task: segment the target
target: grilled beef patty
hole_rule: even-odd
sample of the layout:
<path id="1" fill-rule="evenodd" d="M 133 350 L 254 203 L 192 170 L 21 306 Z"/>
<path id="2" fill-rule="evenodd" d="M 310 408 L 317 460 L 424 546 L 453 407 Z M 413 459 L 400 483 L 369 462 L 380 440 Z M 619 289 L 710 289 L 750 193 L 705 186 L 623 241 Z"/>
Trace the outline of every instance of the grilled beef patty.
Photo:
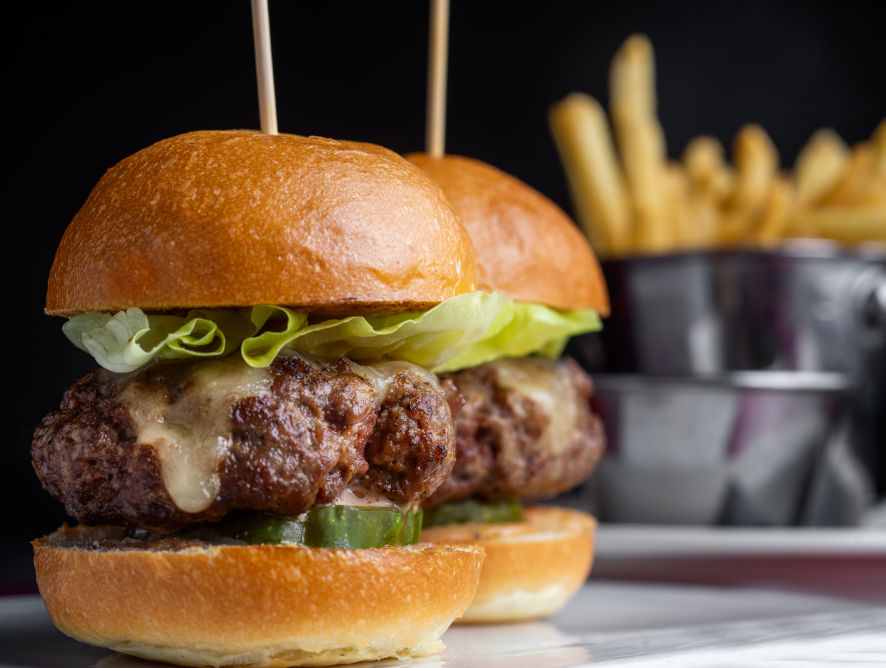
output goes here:
<path id="1" fill-rule="evenodd" d="M 361 373 L 366 370 L 346 360 L 324 362 L 287 352 L 265 369 L 249 368 L 238 355 L 207 361 L 160 362 L 127 375 L 98 370 L 87 375 L 66 391 L 59 409 L 46 416 L 37 427 L 32 444 L 33 465 L 45 489 L 65 505 L 68 515 L 86 524 L 119 524 L 170 532 L 192 523 L 218 520 L 234 508 L 297 515 L 318 504 L 332 503 L 346 488 L 362 496 L 381 496 L 406 506 L 418 503 L 430 494 L 452 469 L 455 433 L 447 397 L 437 379 L 415 366 L 400 363 L 384 372 Z"/>
<path id="2" fill-rule="evenodd" d="M 462 396 L 464 404 L 454 415 L 456 435 L 456 461 L 452 472 L 424 504 L 429 507 L 470 497 L 489 500 L 551 496 L 569 490 L 584 480 L 590 473 L 604 450 L 605 440 L 601 420 L 590 410 L 589 399 L 592 393 L 591 379 L 573 360 L 566 358 L 556 362 L 534 358 L 500 360 L 448 375 Z"/>

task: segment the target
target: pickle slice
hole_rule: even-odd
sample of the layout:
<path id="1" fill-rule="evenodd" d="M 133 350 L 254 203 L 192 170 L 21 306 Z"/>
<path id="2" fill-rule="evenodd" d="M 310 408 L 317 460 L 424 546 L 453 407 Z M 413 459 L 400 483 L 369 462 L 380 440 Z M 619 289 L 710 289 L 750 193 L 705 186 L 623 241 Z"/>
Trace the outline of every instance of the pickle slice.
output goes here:
<path id="1" fill-rule="evenodd" d="M 354 549 L 380 547 L 390 545 L 408 545 L 418 542 L 422 521 L 422 509 L 374 508 L 335 505 L 317 507 L 298 517 L 281 516 L 252 512 L 238 512 L 229 514 L 214 527 L 220 535 L 250 544 L 292 544 L 313 547 L 329 547 Z"/>
<path id="2" fill-rule="evenodd" d="M 468 499 L 463 501 L 444 503 L 436 507 L 424 510 L 423 526 L 426 527 L 473 522 L 486 523 L 496 523 L 522 521 L 523 517 L 523 507 L 521 502 L 516 499 L 497 502 L 482 502 L 472 499 Z"/>

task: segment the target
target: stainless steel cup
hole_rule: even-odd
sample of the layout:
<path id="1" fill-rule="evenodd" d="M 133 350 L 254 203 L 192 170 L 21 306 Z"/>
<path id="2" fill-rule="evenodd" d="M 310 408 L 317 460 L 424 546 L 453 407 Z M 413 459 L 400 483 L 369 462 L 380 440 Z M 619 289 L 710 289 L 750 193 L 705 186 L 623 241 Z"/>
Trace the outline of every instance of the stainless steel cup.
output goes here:
<path id="1" fill-rule="evenodd" d="M 607 425 L 608 453 L 584 491 L 602 520 L 618 522 L 783 526 L 788 525 L 837 525 L 854 523 L 871 501 L 872 490 L 865 471 L 851 455 L 848 467 L 840 464 L 846 457 L 847 394 L 851 385 L 844 374 L 821 372 L 736 372 L 708 378 L 601 375 L 596 377 L 595 407 Z"/>
<path id="2" fill-rule="evenodd" d="M 598 401 L 614 449 L 601 466 L 598 484 L 605 515 L 623 520 L 645 514 L 649 521 L 713 522 L 778 524 L 798 522 L 836 524 L 857 520 L 857 501 L 845 487 L 853 477 L 860 499 L 872 489 L 886 495 L 886 250 L 881 246 L 846 251 L 830 241 L 797 241 L 773 251 L 751 250 L 693 252 L 629 258 L 603 263 L 613 308 L 601 334 L 582 337 L 571 343 L 570 352 L 598 378 Z M 732 462 L 743 451 L 764 452 L 758 447 L 746 448 L 737 423 L 728 412 L 749 410 L 770 420 L 767 437 L 775 444 L 760 461 L 781 466 L 794 454 L 795 471 L 774 477 L 783 485 L 784 498 L 754 510 L 750 496 L 740 502 Z M 802 496 L 800 480 L 827 459 L 836 478 L 818 474 L 818 497 Z M 691 449 L 698 468 L 671 466 L 675 461 L 684 460 Z M 670 467 L 668 475 L 652 477 L 650 463 Z M 753 388 L 747 386 L 748 372 L 760 373 Z M 836 402 L 834 380 L 839 380 L 841 401 Z M 831 388 L 815 385 L 828 376 Z M 656 487 L 663 497 L 650 499 Z M 692 490 L 693 504 L 683 491 Z M 839 445 L 824 447 L 830 438 Z M 619 376 L 597 376 L 601 371 Z"/>
<path id="3" fill-rule="evenodd" d="M 602 335 L 609 369 L 620 372 L 683 375 L 706 375 L 735 370 L 782 370 L 846 372 L 858 379 L 870 374 L 870 362 L 886 350 L 886 253 L 878 249 L 846 253 L 828 241 L 793 242 L 778 251 L 742 251 L 700 252 L 629 258 L 603 264 L 614 308 Z"/>

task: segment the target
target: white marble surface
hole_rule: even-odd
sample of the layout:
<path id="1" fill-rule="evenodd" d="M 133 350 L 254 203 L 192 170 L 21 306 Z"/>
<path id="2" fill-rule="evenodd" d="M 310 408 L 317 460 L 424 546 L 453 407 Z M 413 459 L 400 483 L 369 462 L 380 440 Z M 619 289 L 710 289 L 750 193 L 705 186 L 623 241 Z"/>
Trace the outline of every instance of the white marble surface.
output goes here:
<path id="1" fill-rule="evenodd" d="M 449 646 L 436 665 L 474 667 L 488 666 L 516 668 L 613 665 L 626 666 L 726 666 L 769 665 L 793 662 L 797 665 L 832 665 L 840 658 L 857 665 L 886 666 L 886 607 L 847 601 L 842 599 L 765 590 L 605 582 L 591 582 L 562 612 L 549 621 L 506 627 L 453 627 L 444 638 Z"/>
<path id="2" fill-rule="evenodd" d="M 886 666 L 886 604 L 863 603 L 840 598 L 758 589 L 592 581 L 559 614 L 549 620 L 513 625 L 454 626 L 443 636 L 448 648 L 440 655 L 418 660 L 372 664 L 379 667 L 520 668 L 564 668 L 574 666 L 738 666 L 825 665 Z M 155 665 L 83 645 L 62 636 L 53 628 L 38 597 L 0 598 L 0 667 L 28 668 L 97 666 L 101 668 L 144 668 Z"/>

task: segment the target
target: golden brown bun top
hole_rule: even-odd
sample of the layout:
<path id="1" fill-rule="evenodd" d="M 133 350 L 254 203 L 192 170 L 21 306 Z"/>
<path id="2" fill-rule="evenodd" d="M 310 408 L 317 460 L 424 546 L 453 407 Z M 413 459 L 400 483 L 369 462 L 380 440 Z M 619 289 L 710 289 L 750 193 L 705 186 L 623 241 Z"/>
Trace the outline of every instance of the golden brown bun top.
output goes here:
<path id="1" fill-rule="evenodd" d="M 423 154 L 411 154 L 406 157 L 425 170 L 443 189 L 470 234 L 477 253 L 480 290 L 503 292 L 518 300 L 535 302 L 562 309 L 595 309 L 600 315 L 609 315 L 609 302 L 605 283 L 597 261 L 586 239 L 563 211 L 548 199 L 521 181 L 485 163 L 473 159 L 452 155 L 436 158 Z"/>
<path id="2" fill-rule="evenodd" d="M 422 171 L 389 150 L 370 144 L 291 135 L 267 135 L 252 130 L 190 132 L 162 140 L 122 160 L 102 177 L 68 227 L 59 246 L 49 279 L 46 309 L 51 314 L 69 315 L 89 310 L 112 311 L 134 306 L 150 311 L 192 307 L 248 306 L 258 304 L 290 305 L 326 312 L 421 309 L 475 288 L 475 257 L 469 238 L 440 189 Z"/>

